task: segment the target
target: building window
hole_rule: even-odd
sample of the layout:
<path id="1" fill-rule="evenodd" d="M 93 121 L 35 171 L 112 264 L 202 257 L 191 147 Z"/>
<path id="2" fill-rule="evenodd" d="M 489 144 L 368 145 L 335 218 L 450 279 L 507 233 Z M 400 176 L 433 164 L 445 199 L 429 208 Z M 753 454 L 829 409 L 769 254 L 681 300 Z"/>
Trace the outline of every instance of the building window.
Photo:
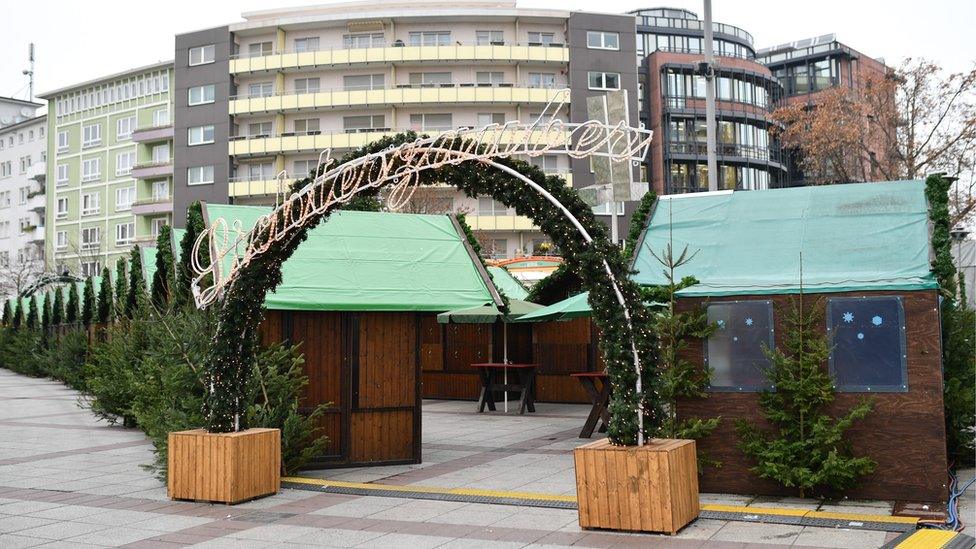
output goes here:
<path id="1" fill-rule="evenodd" d="M 207 125 L 188 128 L 188 145 L 193 146 L 214 143 L 214 125 Z"/>
<path id="2" fill-rule="evenodd" d="M 0 207 L 9 207 L 11 204 L 11 193 L 9 190 L 7 191 L 0 192 Z"/>
<path id="3" fill-rule="evenodd" d="M 476 83 L 480 86 L 491 86 L 503 84 L 505 81 L 504 72 L 498 71 L 476 71 Z"/>
<path id="4" fill-rule="evenodd" d="M 124 187 L 122 188 L 116 189 L 116 200 L 115 211 L 129 211 L 136 197 L 136 187 Z"/>
<path id="5" fill-rule="evenodd" d="M 320 119 L 316 118 L 312 118 L 308 119 L 296 119 L 294 122 L 294 130 L 296 134 L 303 135 L 316 135 L 320 133 Z"/>
<path id="6" fill-rule="evenodd" d="M 501 216 L 508 215 L 508 207 L 504 204 L 490 197 L 480 196 L 482 197 L 478 197 L 478 215 L 487 216 Z"/>
<path id="7" fill-rule="evenodd" d="M 67 218 L 68 214 L 68 197 L 58 197 L 56 204 L 56 219 L 62 219 Z"/>
<path id="8" fill-rule="evenodd" d="M 451 31 L 421 31 L 419 32 L 409 32 L 409 40 L 411 46 L 443 46 L 450 45 L 451 41 Z"/>
<path id="9" fill-rule="evenodd" d="M 57 153 L 64 153 L 69 152 L 70 148 L 69 143 L 69 135 L 67 131 L 59 131 L 57 134 Z"/>
<path id="10" fill-rule="evenodd" d="M 528 32 L 528 41 L 530 46 L 536 46 L 541 45 L 548 46 L 554 44 L 555 34 L 552 32 Z"/>
<path id="11" fill-rule="evenodd" d="M 168 220 L 163 217 L 159 218 L 155 218 L 150 221 L 150 225 L 151 235 L 154 239 L 157 238 L 162 227 L 169 225 Z"/>
<path id="12" fill-rule="evenodd" d="M 350 75 L 344 76 L 343 81 L 344 89 L 349 91 L 381 89 L 385 88 L 385 75 L 381 73 L 376 74 L 360 75 Z"/>
<path id="13" fill-rule="evenodd" d="M 170 124 L 169 108 L 167 107 L 153 111 L 152 123 L 154 127 L 159 127 L 166 126 Z"/>
<path id="14" fill-rule="evenodd" d="M 97 192 L 93 193 L 82 194 L 82 206 L 81 215 L 86 216 L 100 213 L 100 193 Z"/>
<path id="15" fill-rule="evenodd" d="M 620 90 L 620 77 L 619 73 L 601 72 L 592 72 L 588 72 L 588 86 L 590 90 Z"/>
<path id="16" fill-rule="evenodd" d="M 553 73 L 546 73 L 530 72 L 528 75 L 528 86 L 534 88 L 556 88 L 556 75 Z"/>
<path id="17" fill-rule="evenodd" d="M 293 164 L 293 176 L 300 178 L 302 178 L 310 175 L 312 171 L 317 168 L 317 160 L 296 160 Z"/>
<path id="18" fill-rule="evenodd" d="M 384 34 L 380 32 L 378 33 L 365 33 L 347 34 L 343 36 L 343 45 L 345 48 L 356 49 L 374 47 L 381 47 L 385 45 Z"/>
<path id="19" fill-rule="evenodd" d="M 487 126 L 493 124 L 503 125 L 505 122 L 505 113 L 478 113 L 477 118 L 477 123 L 479 127 Z"/>
<path id="20" fill-rule="evenodd" d="M 135 162 L 136 153 L 133 151 L 119 153 L 116 157 L 116 176 L 122 176 L 127 175 L 130 173 Z"/>
<path id="21" fill-rule="evenodd" d="M 97 276 L 101 273 L 101 265 L 99 261 L 90 261 L 80 263 L 82 278 Z M 93 248 L 97 248 L 98 243 L 94 243 L 96 244 L 89 246 Z"/>
<path id="22" fill-rule="evenodd" d="M 409 73 L 409 81 L 412 86 L 433 87 L 445 85 L 450 85 L 452 82 L 452 72 L 421 72 L 419 73 Z"/>
<path id="23" fill-rule="evenodd" d="M 163 143 L 152 147 L 152 164 L 165 164 L 170 162 L 170 148 L 168 143 Z"/>
<path id="24" fill-rule="evenodd" d="M 614 32 L 596 31 L 587 31 L 587 48 L 592 49 L 619 50 L 619 34 Z"/>
<path id="25" fill-rule="evenodd" d="M 56 249 L 62 250 L 67 248 L 68 244 L 67 233 L 66 231 L 57 231 L 55 235 L 55 245 Z"/>
<path id="26" fill-rule="evenodd" d="M 99 145 L 101 142 L 101 124 L 92 124 L 90 125 L 83 126 L 83 148 L 93 147 Z"/>
<path id="27" fill-rule="evenodd" d="M 299 78 L 295 80 L 294 85 L 295 93 L 317 93 L 320 89 L 320 78 L 317 77 L 313 78 Z"/>
<path id="28" fill-rule="evenodd" d="M 269 97 L 274 95 L 274 86 L 272 82 L 262 82 L 260 83 L 251 83 L 248 87 L 248 97 L 252 98 Z"/>
<path id="29" fill-rule="evenodd" d="M 154 201 L 165 201 L 170 198 L 169 181 L 167 180 L 160 180 L 152 182 L 151 196 Z"/>
<path id="30" fill-rule="evenodd" d="M 319 51 L 319 37 L 306 37 L 304 38 L 298 38 L 294 40 L 294 52 L 298 53 Z"/>
<path id="31" fill-rule="evenodd" d="M 272 134 L 273 128 L 272 122 L 258 122 L 254 123 L 249 123 L 247 127 L 247 136 L 250 138 L 263 138 L 268 137 Z"/>
<path id="32" fill-rule="evenodd" d="M 508 257 L 508 240 L 495 238 L 496 239 L 486 239 L 482 248 L 485 253 L 493 259 L 504 259 Z"/>
<path id="33" fill-rule="evenodd" d="M 556 173 L 558 170 L 558 156 L 547 154 L 530 158 L 530 163 L 547 173 Z"/>
<path id="34" fill-rule="evenodd" d="M 500 30 L 480 30 L 476 32 L 476 45 L 504 45 L 504 33 Z"/>
<path id="35" fill-rule="evenodd" d="M 257 57 L 269 55 L 273 54 L 273 43 L 269 40 L 264 42 L 249 44 L 248 49 L 248 53 L 250 57 Z"/>
<path id="36" fill-rule="evenodd" d="M 134 222 L 128 222 L 126 223 L 120 223 L 116 225 L 116 237 L 115 241 L 117 246 L 127 245 L 132 243 L 135 238 L 135 226 Z"/>
<path id="37" fill-rule="evenodd" d="M 385 122 L 385 115 L 369 115 L 347 116 L 343 116 L 343 128 L 346 133 L 371 132 L 374 131 L 381 131 L 385 130 L 384 126 Z"/>
<path id="38" fill-rule="evenodd" d="M 117 139 L 122 140 L 129 139 L 136 126 L 136 116 L 129 116 L 117 120 Z"/>
<path id="39" fill-rule="evenodd" d="M 188 88 L 188 105 L 191 106 L 213 103 L 215 100 L 215 86 L 211 84 L 212 85 L 207 85 L 192 87 Z"/>
<path id="40" fill-rule="evenodd" d="M 827 328 L 830 339 L 831 350 L 829 366 L 838 391 L 853 392 L 907 392 L 907 363 L 904 313 L 901 299 L 895 296 L 828 299 L 827 314 Z"/>
<path id="41" fill-rule="evenodd" d="M 82 182 L 89 182 L 99 180 L 101 176 L 100 163 L 101 157 L 95 157 L 97 158 L 84 159 L 82 162 Z"/>
<path id="42" fill-rule="evenodd" d="M 97 248 L 100 244 L 100 227 L 89 227 L 81 229 L 81 248 L 86 249 Z"/>
<path id="43" fill-rule="evenodd" d="M 210 165 L 208 166 L 203 166 L 191 167 L 187 169 L 187 177 L 188 185 L 201 185 L 214 183 L 214 166 Z"/>
<path id="44" fill-rule="evenodd" d="M 709 304 L 707 308 L 707 321 L 717 326 L 714 332 L 707 340 L 705 346 L 705 366 L 712 371 L 710 386 L 712 390 L 729 391 L 757 391 L 771 388 L 764 371 L 771 365 L 765 352 L 774 348 L 773 309 L 771 301 L 729 301 Z"/>
<path id="45" fill-rule="evenodd" d="M 212 44 L 189 49 L 189 57 L 188 62 L 190 66 L 202 65 L 203 64 L 213 63 L 215 59 L 215 45 Z"/>
<path id="46" fill-rule="evenodd" d="M 612 211 L 610 206 L 611 202 L 607 202 L 592 207 L 592 210 L 595 215 L 612 215 Z M 625 204 L 623 201 L 619 201 L 614 203 L 616 204 L 617 215 L 625 215 Z"/>
<path id="47" fill-rule="evenodd" d="M 454 127 L 451 113 L 426 113 L 422 114 L 411 114 L 410 119 L 411 129 L 423 131 L 431 130 L 440 131 L 448 130 Z"/>
<path id="48" fill-rule="evenodd" d="M 58 173 L 55 181 L 58 187 L 62 187 L 68 184 L 68 164 L 58 164 Z"/>

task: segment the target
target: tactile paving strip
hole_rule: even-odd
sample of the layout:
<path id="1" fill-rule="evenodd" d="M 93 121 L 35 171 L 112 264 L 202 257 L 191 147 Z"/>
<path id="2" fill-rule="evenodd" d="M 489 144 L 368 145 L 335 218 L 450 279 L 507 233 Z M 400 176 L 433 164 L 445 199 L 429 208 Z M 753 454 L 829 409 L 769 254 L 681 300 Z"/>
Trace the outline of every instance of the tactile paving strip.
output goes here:
<path id="1" fill-rule="evenodd" d="M 425 487 L 397 486 L 368 483 L 356 483 L 291 477 L 282 481 L 282 487 L 337 494 L 445 501 L 567 509 L 577 509 L 575 497 L 470 489 L 441 489 Z M 849 515 L 801 510 L 797 509 L 757 508 L 705 504 L 701 506 L 700 518 L 733 521 L 767 523 L 893 532 L 914 532 L 917 528 L 916 519 L 867 515 Z"/>

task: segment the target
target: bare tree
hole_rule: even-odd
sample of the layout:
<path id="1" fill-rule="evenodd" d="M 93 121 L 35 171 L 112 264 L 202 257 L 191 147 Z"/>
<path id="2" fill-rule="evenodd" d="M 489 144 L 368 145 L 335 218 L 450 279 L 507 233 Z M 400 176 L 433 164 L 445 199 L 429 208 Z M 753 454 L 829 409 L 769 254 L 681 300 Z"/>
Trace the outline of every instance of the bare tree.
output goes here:
<path id="1" fill-rule="evenodd" d="M 14 296 L 19 295 L 45 273 L 43 259 L 39 259 L 35 254 L 27 254 L 18 261 L 11 261 L 6 256 L 4 261 L 0 261 L 0 295 L 7 296 Z"/>
<path id="2" fill-rule="evenodd" d="M 974 169 L 976 159 L 976 66 L 967 72 L 948 73 L 936 63 L 923 59 L 907 59 L 900 67 L 883 76 L 869 77 L 858 90 L 841 87 L 825 90 L 815 95 L 814 105 L 796 104 L 781 107 L 772 115 L 786 127 L 777 132 L 785 146 L 799 151 L 800 165 L 809 184 L 922 178 L 928 173 L 943 172 L 958 179 L 953 192 L 953 224 L 971 219 L 976 212 Z"/>

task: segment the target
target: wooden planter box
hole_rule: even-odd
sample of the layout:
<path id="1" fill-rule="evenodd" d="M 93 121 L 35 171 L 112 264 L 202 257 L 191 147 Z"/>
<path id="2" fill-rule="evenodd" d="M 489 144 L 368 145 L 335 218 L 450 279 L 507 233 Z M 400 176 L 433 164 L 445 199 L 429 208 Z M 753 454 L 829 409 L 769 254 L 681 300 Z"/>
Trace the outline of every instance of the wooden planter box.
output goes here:
<path id="1" fill-rule="evenodd" d="M 585 528 L 597 528 L 632 531 L 675 533 L 700 515 L 695 441 L 689 440 L 653 439 L 644 446 L 612 446 L 606 438 L 574 449 L 580 527 Z"/>
<path id="2" fill-rule="evenodd" d="M 280 488 L 280 472 L 281 464 L 280 431 L 276 429 L 255 428 L 235 433 L 210 433 L 202 429 L 168 433 L 168 495 L 171 499 L 220 502 L 233 504 L 278 492 Z"/>

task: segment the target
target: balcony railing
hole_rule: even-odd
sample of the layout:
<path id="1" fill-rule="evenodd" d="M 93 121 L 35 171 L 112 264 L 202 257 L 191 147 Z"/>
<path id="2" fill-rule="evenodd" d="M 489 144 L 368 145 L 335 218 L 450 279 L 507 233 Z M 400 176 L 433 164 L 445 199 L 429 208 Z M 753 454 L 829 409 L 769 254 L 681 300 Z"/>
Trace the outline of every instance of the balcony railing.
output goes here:
<path id="1" fill-rule="evenodd" d="M 779 146 L 770 146 L 764 147 L 749 145 L 722 143 L 716 143 L 716 155 L 727 157 L 736 157 L 762 161 L 769 161 L 781 163 L 781 152 Z M 682 154 L 707 157 L 707 144 L 703 142 L 678 142 L 667 143 L 668 151 L 672 154 Z"/>
<path id="2" fill-rule="evenodd" d="M 556 83 L 543 83 L 527 81 L 518 84 L 513 82 L 464 82 L 453 81 L 438 83 L 399 83 L 392 86 L 346 87 L 340 88 L 293 90 L 277 90 L 270 93 L 241 94 L 230 96 L 230 100 L 253 99 L 276 97 L 290 95 L 329 94 L 379 91 L 387 91 L 411 89 L 478 88 L 519 88 L 561 90 L 567 86 Z"/>
<path id="3" fill-rule="evenodd" d="M 785 51 L 774 53 L 766 53 L 762 52 L 758 53 L 756 57 L 757 61 L 767 65 L 771 65 L 780 63 L 809 56 L 817 55 L 835 51 L 842 52 L 851 57 L 858 57 L 855 51 L 839 42 L 835 41 L 801 49 Z"/>
<path id="4" fill-rule="evenodd" d="M 312 49 L 283 49 L 273 48 L 256 52 L 240 52 L 231 55 L 229 59 L 250 59 L 277 55 L 294 54 L 302 54 L 354 50 L 362 50 L 384 48 L 450 48 L 480 46 L 506 47 L 527 47 L 568 48 L 567 44 L 559 43 L 529 42 L 511 42 L 499 41 L 477 42 L 466 42 L 452 40 L 448 43 L 428 44 L 405 42 L 401 39 L 396 39 L 391 42 L 377 41 L 365 46 L 347 45 L 322 46 Z"/>
<path id="5" fill-rule="evenodd" d="M 668 28 L 704 31 L 704 21 L 697 19 L 660 17 L 648 16 L 637 16 L 637 24 L 650 27 L 663 28 Z M 737 27 L 723 23 L 713 22 L 712 25 L 713 32 L 735 37 L 744 40 L 751 47 L 754 42 L 753 36 L 749 32 Z"/>
<path id="6" fill-rule="evenodd" d="M 142 143 L 172 139 L 174 135 L 174 127 L 172 123 L 165 123 L 167 124 L 153 125 L 137 128 L 132 134 L 131 138 L 133 142 Z"/>
<path id="7" fill-rule="evenodd" d="M 138 179 L 142 179 L 172 175 L 173 171 L 172 159 L 167 160 L 153 161 L 140 163 L 133 166 L 131 172 L 132 177 Z"/>

